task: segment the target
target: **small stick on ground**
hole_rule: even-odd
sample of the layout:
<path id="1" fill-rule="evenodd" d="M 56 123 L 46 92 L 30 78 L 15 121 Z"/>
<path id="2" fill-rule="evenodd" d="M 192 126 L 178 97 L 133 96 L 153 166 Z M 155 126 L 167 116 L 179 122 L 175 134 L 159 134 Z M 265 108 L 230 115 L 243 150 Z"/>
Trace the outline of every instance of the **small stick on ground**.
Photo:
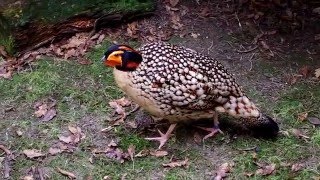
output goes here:
<path id="1" fill-rule="evenodd" d="M 250 71 L 251 71 L 253 67 L 253 65 L 252 60 L 255 55 L 255 53 L 253 53 L 250 58 L 249 60 L 250 64 L 249 72 Z"/>
<path id="2" fill-rule="evenodd" d="M 258 146 L 254 146 L 252 147 L 241 149 L 237 148 L 237 150 L 242 151 L 251 151 L 256 149 L 257 147 Z"/>
<path id="3" fill-rule="evenodd" d="M 235 50 L 239 53 L 247 53 L 252 51 L 258 48 L 258 46 L 256 46 L 252 48 L 247 50 L 242 50 L 244 51 L 240 50 Z"/>
<path id="4" fill-rule="evenodd" d="M 10 177 L 10 172 L 11 170 L 10 165 L 10 161 L 14 159 L 14 157 L 10 150 L 3 145 L 0 144 L 0 149 L 2 149 L 5 153 L 6 154 L 3 165 L 4 169 L 4 178 L 6 179 Z"/>
<path id="5" fill-rule="evenodd" d="M 136 105 L 134 109 L 131 110 L 131 111 L 126 114 L 125 113 L 124 120 L 130 115 L 140 109 L 140 106 L 138 105 Z"/>
<path id="6" fill-rule="evenodd" d="M 238 24 L 241 30 L 242 30 L 242 25 L 238 17 L 237 13 L 235 13 L 235 16 L 238 22 Z"/>

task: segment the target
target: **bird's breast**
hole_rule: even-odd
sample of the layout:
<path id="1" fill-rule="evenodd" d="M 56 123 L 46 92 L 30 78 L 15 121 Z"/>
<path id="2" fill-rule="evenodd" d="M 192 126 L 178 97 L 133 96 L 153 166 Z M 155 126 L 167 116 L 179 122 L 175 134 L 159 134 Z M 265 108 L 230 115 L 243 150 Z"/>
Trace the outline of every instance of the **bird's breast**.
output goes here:
<path id="1" fill-rule="evenodd" d="M 150 80 L 147 78 L 143 79 L 143 76 L 139 76 L 129 72 L 125 72 L 114 69 L 114 74 L 115 80 L 119 88 L 136 103 L 152 115 L 164 119 L 174 122 L 189 121 L 207 118 L 212 118 L 214 113 L 213 109 L 210 110 L 206 109 L 200 110 L 202 109 L 192 110 L 181 107 L 176 107 L 171 105 L 172 100 L 165 95 L 161 93 L 164 89 L 152 87 L 155 85 L 151 82 L 147 82 Z M 167 92 L 167 96 L 173 93 Z M 156 91 L 157 88 L 160 91 Z M 166 100 L 168 101 L 166 104 Z"/>

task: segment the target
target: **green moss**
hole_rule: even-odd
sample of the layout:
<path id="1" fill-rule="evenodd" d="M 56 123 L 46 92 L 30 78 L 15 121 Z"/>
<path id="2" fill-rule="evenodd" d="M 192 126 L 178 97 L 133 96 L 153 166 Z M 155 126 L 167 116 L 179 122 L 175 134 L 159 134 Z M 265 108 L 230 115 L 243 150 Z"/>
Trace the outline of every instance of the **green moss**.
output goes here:
<path id="1" fill-rule="evenodd" d="M 25 5 L 21 7 L 17 7 L 14 9 L 6 10 L 4 14 L 5 15 L 12 20 L 15 21 L 15 25 L 24 25 L 28 22 L 33 21 L 38 21 L 46 23 L 53 23 L 61 21 L 73 16 L 78 15 L 84 13 L 98 13 L 102 11 L 108 14 L 119 12 L 125 13 L 129 12 L 144 11 L 149 11 L 154 9 L 155 5 L 152 0 L 122 0 L 118 1 L 112 0 L 107 1 L 99 0 L 88 1 L 84 0 L 49 0 L 41 1 L 31 0 Z"/>

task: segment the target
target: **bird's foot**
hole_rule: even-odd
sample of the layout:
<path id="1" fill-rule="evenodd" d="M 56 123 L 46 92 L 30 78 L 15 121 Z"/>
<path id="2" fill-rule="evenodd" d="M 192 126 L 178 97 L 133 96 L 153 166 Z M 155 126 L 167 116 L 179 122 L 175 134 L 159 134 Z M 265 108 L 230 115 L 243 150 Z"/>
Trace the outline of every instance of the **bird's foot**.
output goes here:
<path id="1" fill-rule="evenodd" d="M 158 149 L 162 149 L 161 148 L 168 140 L 171 136 L 171 132 L 172 132 L 176 125 L 177 124 L 171 124 L 169 128 L 165 134 L 163 133 L 158 129 L 158 131 L 160 135 L 160 137 L 149 138 L 145 138 L 146 140 L 159 141 L 160 143 L 159 147 L 158 148 Z"/>
<path id="2" fill-rule="evenodd" d="M 209 132 L 210 133 L 206 135 L 203 139 L 204 140 L 209 139 L 207 138 L 212 137 L 218 133 L 223 134 L 224 134 L 220 129 L 218 126 L 214 126 L 213 128 L 208 128 L 196 126 L 196 127 Z"/>

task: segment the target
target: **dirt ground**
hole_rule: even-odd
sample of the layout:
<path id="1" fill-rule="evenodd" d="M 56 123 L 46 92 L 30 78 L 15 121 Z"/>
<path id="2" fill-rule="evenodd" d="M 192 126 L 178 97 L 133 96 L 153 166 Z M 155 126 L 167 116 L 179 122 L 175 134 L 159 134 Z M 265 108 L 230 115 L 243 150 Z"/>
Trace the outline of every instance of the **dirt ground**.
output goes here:
<path id="1" fill-rule="evenodd" d="M 65 178 L 88 179 L 217 179 L 221 176 L 227 179 L 320 179 L 320 157 L 320 129 L 314 123 L 310 123 L 310 117 L 320 118 L 319 95 L 320 82 L 313 73 L 320 65 L 320 43 L 314 37 L 319 33 L 316 25 L 289 33 L 282 33 L 273 28 L 263 31 L 242 13 L 220 13 L 230 6 L 225 2 L 211 1 L 205 2 L 187 1 L 170 8 L 160 2 L 154 16 L 136 22 L 137 36 L 132 31 L 132 24 L 119 27 L 120 33 L 115 30 L 107 31 L 105 41 L 88 52 L 86 56 L 93 64 L 79 65 L 78 63 L 57 58 L 43 58 L 31 64 L 29 68 L 15 75 L 11 81 L 0 79 L 1 102 L 0 107 L 0 143 L 14 154 L 13 160 L 7 153 L 0 151 L 1 177 L 9 173 L 9 179 L 29 178 L 38 179 L 61 179 Z M 151 153 L 141 157 L 134 155 L 134 161 L 130 160 L 131 145 L 135 146 L 135 155 L 144 150 L 153 151 L 157 148 L 158 144 L 143 139 L 157 134 L 156 128 L 164 129 L 169 126 L 165 124 L 147 126 L 151 120 L 149 116 L 140 111 L 132 114 L 123 122 L 116 126 L 112 114 L 113 110 L 108 102 L 124 96 L 114 84 L 111 71 L 102 66 L 99 60 L 105 50 L 113 41 L 126 42 L 136 47 L 145 42 L 162 38 L 169 41 L 201 52 L 217 59 L 232 72 L 239 83 L 260 108 L 277 120 L 281 130 L 277 139 L 269 140 L 253 137 L 235 126 L 225 123 L 221 129 L 226 133 L 201 143 L 204 132 L 188 125 L 179 125 L 169 143 L 162 149 L 169 154 L 157 157 Z M 55 100 L 56 118 L 45 122 L 41 121 L 34 114 L 44 101 L 50 101 L 50 97 Z M 25 154 L 25 149 L 36 149 L 40 156 L 30 157 Z M 163 164 L 176 162 L 182 167 L 167 168 Z M 130 111 L 134 106 L 130 106 L 125 110 Z M 60 152 L 52 153 L 52 148 Z M 60 169 L 73 173 L 71 175 Z M 227 169 L 221 166 L 226 163 Z M 223 121 L 229 117 L 222 117 Z M 69 136 L 72 140 L 66 141 Z M 187 159 L 187 163 L 182 162 Z"/>

